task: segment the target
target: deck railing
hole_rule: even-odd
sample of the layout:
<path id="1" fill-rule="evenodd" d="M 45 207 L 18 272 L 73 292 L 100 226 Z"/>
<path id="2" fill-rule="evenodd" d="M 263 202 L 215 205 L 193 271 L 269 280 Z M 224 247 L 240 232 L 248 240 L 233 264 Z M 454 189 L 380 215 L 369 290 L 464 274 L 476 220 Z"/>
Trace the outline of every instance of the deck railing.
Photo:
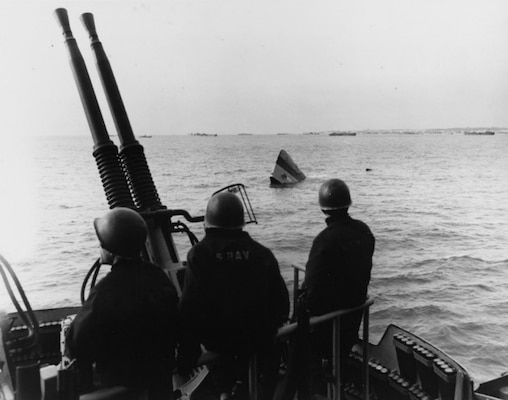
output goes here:
<path id="1" fill-rule="evenodd" d="M 318 325 L 331 320 L 333 328 L 333 358 L 332 363 L 333 383 L 329 385 L 328 396 L 336 400 L 341 400 L 340 359 L 340 328 L 341 318 L 346 315 L 362 310 L 363 326 L 363 339 L 362 354 L 363 360 L 362 367 L 363 395 L 364 400 L 369 398 L 369 371 L 368 367 L 369 351 L 369 318 L 370 306 L 374 303 L 374 299 L 367 297 L 366 301 L 361 305 L 347 309 L 337 310 L 323 315 L 311 317 L 309 322 L 311 327 Z M 295 322 L 284 326 L 278 330 L 277 338 L 280 340 L 286 339 L 296 332 L 298 324 Z M 299 286 L 299 276 L 300 272 L 305 272 L 305 267 L 296 265 L 292 265 L 294 271 L 293 304 L 296 304 Z M 257 388 L 255 384 L 255 369 L 255 360 L 251 363 L 250 374 L 250 386 L 251 400 L 257 400 Z"/>

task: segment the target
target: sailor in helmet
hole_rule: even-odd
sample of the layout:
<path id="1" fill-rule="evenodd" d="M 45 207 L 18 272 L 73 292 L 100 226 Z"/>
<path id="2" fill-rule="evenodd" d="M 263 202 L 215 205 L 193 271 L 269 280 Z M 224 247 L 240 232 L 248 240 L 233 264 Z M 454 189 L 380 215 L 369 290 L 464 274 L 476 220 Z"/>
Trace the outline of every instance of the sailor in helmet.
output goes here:
<path id="1" fill-rule="evenodd" d="M 326 228 L 320 232 L 313 241 L 306 266 L 304 285 L 307 289 L 308 307 L 311 315 L 320 315 L 340 309 L 345 309 L 360 305 L 365 302 L 372 269 L 372 259 L 376 240 L 366 223 L 349 217 L 348 210 L 352 203 L 349 189 L 345 182 L 339 179 L 329 179 L 322 184 L 319 190 L 319 205 L 326 218 Z M 319 375 L 327 371 L 320 371 L 320 365 L 331 365 L 332 344 L 330 323 L 315 328 L 312 334 L 312 344 L 314 359 L 314 390 L 319 388 Z M 342 379 L 346 370 L 345 362 L 353 346 L 358 340 L 358 331 L 363 313 L 359 312 L 341 318 L 340 346 Z"/>
<path id="2" fill-rule="evenodd" d="M 88 298 L 75 318 L 66 337 L 67 353 L 76 359 L 81 370 L 95 362 L 100 387 L 123 386 L 137 390 L 148 395 L 148 399 L 168 399 L 172 392 L 172 374 L 175 364 L 178 300 L 175 288 L 166 274 L 161 268 L 142 260 L 141 254 L 147 235 L 147 226 L 143 218 L 135 210 L 119 207 L 107 212 L 104 217 L 95 219 L 94 226 L 101 248 L 101 263 L 111 265 L 111 271 L 91 290 Z"/>
<path id="3" fill-rule="evenodd" d="M 209 367 L 218 393 L 223 399 L 233 395 L 235 382 L 240 381 L 246 384 L 248 363 L 254 354 L 258 354 L 258 368 L 266 372 L 265 377 L 270 376 L 269 369 L 276 375 L 279 360 L 273 352 L 274 338 L 278 328 L 287 320 L 289 309 L 289 296 L 276 259 L 271 251 L 257 242 L 244 229 L 244 210 L 240 199 L 232 193 L 223 192 L 213 195 L 208 203 L 205 218 L 205 237 L 189 251 L 187 259 L 188 263 L 180 306 L 183 330 L 179 351 L 180 368 L 184 371 L 193 365 L 201 354 L 199 343 L 208 351 L 219 355 L 218 362 Z M 265 382 L 266 398 L 271 398 L 272 383 Z"/>

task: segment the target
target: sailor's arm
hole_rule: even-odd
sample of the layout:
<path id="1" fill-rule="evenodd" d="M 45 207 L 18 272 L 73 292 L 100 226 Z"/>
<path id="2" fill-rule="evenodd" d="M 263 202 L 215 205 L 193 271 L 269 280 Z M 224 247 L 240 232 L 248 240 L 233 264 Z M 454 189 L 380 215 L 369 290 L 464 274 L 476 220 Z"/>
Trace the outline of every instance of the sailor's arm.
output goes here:
<path id="1" fill-rule="evenodd" d="M 79 312 L 74 319 L 66 335 L 66 352 L 69 357 L 84 360 L 94 360 L 95 348 L 94 343 L 96 324 L 94 311 L 95 293 L 93 290 L 89 298 L 83 305 Z"/>

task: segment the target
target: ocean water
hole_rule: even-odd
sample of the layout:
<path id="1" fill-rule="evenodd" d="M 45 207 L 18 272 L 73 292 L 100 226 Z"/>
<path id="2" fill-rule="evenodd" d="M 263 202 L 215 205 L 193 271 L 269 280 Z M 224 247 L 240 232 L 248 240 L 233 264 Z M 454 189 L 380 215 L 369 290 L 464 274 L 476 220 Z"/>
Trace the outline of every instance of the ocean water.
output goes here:
<path id="1" fill-rule="evenodd" d="M 159 136 L 140 138 L 162 203 L 169 208 L 184 208 L 194 215 L 203 215 L 207 200 L 215 190 L 232 183 L 244 183 L 259 223 L 246 226 L 253 237 L 272 250 L 290 287 L 292 276 L 291 264 L 305 264 L 313 238 L 324 226 L 324 217 L 317 206 L 317 193 L 321 182 L 332 177 L 342 178 L 350 185 L 353 201 L 349 214 L 368 223 L 377 239 L 370 291 L 375 300 L 371 312 L 371 340 L 377 343 L 389 322 L 411 330 L 455 358 L 466 368 L 477 383 L 494 378 L 508 370 L 508 289 L 508 135 L 466 136 L 461 133 L 419 134 L 414 135 L 363 133 L 353 137 L 331 137 L 324 135 L 267 135 L 206 137 L 186 136 Z M 4 143 L 0 147 L 0 175 L 2 187 L 0 198 L 0 253 L 10 261 L 34 309 L 79 304 L 79 292 L 83 278 L 99 254 L 91 221 L 108 209 L 93 157 L 91 137 L 48 137 Z M 286 149 L 308 178 L 292 188 L 269 188 L 269 177 L 280 149 Z M 189 246 L 183 237 L 176 237 L 180 257 L 184 260 Z M 12 307 L 4 290 L 0 286 L 0 305 L 9 311 Z M 200 239 L 203 235 L 202 223 L 188 225 Z"/>

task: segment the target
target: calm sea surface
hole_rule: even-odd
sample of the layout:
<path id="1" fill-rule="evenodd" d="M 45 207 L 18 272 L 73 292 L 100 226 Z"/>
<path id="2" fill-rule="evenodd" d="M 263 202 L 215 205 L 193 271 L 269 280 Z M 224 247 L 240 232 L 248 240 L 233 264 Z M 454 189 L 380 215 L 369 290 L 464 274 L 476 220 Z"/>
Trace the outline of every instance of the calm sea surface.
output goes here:
<path id="1" fill-rule="evenodd" d="M 158 136 L 140 139 L 162 202 L 167 208 L 185 208 L 193 215 L 202 215 L 207 201 L 212 192 L 228 184 L 241 183 L 245 185 L 259 223 L 246 228 L 254 238 L 273 250 L 289 284 L 292 277 L 291 263 L 305 264 L 313 237 L 324 227 L 324 218 L 317 206 L 317 191 L 324 179 L 339 177 L 349 184 L 354 201 L 349 214 L 369 224 L 377 239 L 370 293 L 376 299 L 371 311 L 372 341 L 377 342 L 390 322 L 413 331 L 454 357 L 468 370 L 477 383 L 496 377 L 508 370 L 508 135 L 466 136 L 462 134 L 371 134 L 349 137 L 331 137 L 323 135 L 267 135 L 206 137 L 184 136 Z M 103 214 L 108 208 L 92 154 L 92 140 L 87 137 L 52 137 L 2 145 L 0 151 L 1 204 L 0 253 L 9 259 L 35 308 L 78 304 L 80 287 L 84 276 L 99 254 L 91 220 Z M 280 149 L 286 149 L 307 176 L 307 180 L 292 188 L 269 188 L 269 177 Z M 13 307 L 0 285 L 0 305 L 9 310 Z M 185 258 L 188 247 L 183 238 L 177 238 L 181 259 Z M 189 224 L 199 238 L 203 236 L 202 224 Z"/>

